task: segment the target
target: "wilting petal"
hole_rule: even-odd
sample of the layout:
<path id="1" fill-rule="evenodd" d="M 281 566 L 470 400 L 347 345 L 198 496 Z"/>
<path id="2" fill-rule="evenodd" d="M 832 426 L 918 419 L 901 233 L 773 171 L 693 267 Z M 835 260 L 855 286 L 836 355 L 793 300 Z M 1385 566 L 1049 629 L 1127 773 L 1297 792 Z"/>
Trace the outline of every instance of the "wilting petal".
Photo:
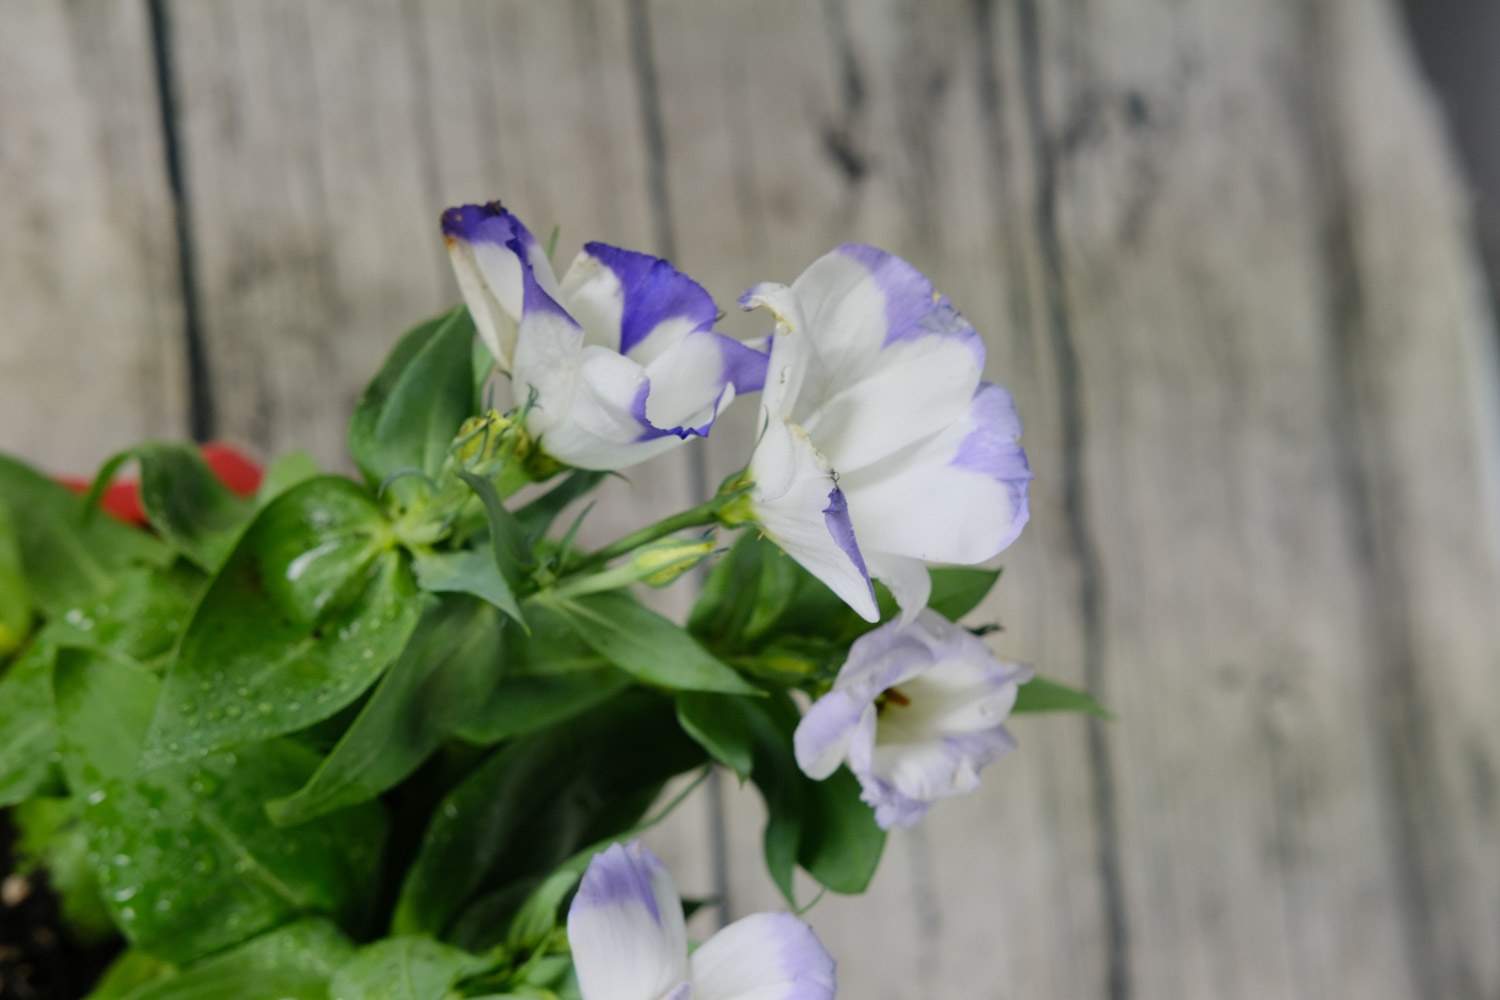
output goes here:
<path id="1" fill-rule="evenodd" d="M 835 994 L 835 964 L 808 925 L 788 913 L 760 913 L 742 919 L 722 929 L 694 952 L 690 960 L 694 1000 L 830 1000 Z"/>
<path id="2" fill-rule="evenodd" d="M 762 406 L 772 417 L 791 418 L 805 381 L 820 368 L 811 343 L 802 331 L 803 320 L 800 308 L 790 288 L 774 283 L 761 283 L 746 291 L 738 300 L 742 309 L 766 308 L 776 319 L 776 333 L 773 338 L 764 383 Z"/>
<path id="3" fill-rule="evenodd" d="M 569 911 L 567 928 L 582 1000 L 659 1000 L 687 979 L 687 950 L 682 907 L 669 873 L 659 859 L 636 840 L 627 845 L 615 845 L 592 859 Z"/>
<path id="4" fill-rule="evenodd" d="M 835 688 L 815 702 L 801 720 L 794 733 L 794 747 L 797 763 L 802 771 L 814 780 L 822 780 L 832 775 L 848 754 L 851 741 L 864 715 L 874 711 L 873 702 L 858 698 L 849 691 Z"/>
<path id="5" fill-rule="evenodd" d="M 872 585 L 849 520 L 846 502 L 827 463 L 799 426 L 766 415 L 767 426 L 750 464 L 750 474 L 756 485 L 751 495 L 753 513 L 768 535 L 789 555 L 831 589 L 868 621 L 878 621 L 879 615 Z M 784 340 L 794 340 L 794 335 L 779 339 L 773 351 L 773 361 Z"/>
<path id="6" fill-rule="evenodd" d="M 541 289 L 555 299 L 558 288 L 545 253 L 528 229 L 496 201 L 485 205 L 462 205 L 444 211 L 441 223 L 456 278 L 479 333 L 502 370 L 510 371 L 524 304 L 525 267 L 530 266 Z"/>
<path id="7" fill-rule="evenodd" d="M 985 382 L 975 391 L 965 415 L 939 434 L 881 462 L 841 478 L 863 548 L 932 561 L 969 564 L 989 559 L 1014 541 L 1029 518 L 1026 490 L 1032 476 L 1019 440 L 1020 426 L 1008 391 Z"/>

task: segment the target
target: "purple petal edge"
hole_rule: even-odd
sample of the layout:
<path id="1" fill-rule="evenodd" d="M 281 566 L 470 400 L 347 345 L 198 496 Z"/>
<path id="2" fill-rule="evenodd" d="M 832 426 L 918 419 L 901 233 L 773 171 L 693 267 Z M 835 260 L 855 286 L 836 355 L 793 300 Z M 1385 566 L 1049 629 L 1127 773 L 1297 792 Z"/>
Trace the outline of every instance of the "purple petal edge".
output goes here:
<path id="1" fill-rule="evenodd" d="M 589 242 L 582 249 L 615 274 L 621 286 L 623 299 L 619 353 L 627 354 L 665 320 L 684 317 L 693 323 L 695 329 L 710 329 L 717 318 L 717 308 L 708 292 L 699 284 L 664 259 L 598 242 Z"/>
<path id="2" fill-rule="evenodd" d="M 512 247 L 525 260 L 529 250 L 536 246 L 536 240 L 524 224 L 497 200 L 482 204 L 467 204 L 447 208 L 441 215 L 441 228 L 446 241 L 462 240 L 469 243 L 486 242 L 507 246 L 514 240 L 519 241 L 520 248 Z"/>
<path id="3" fill-rule="evenodd" d="M 828 506 L 823 509 L 825 524 L 837 545 L 851 560 L 867 583 L 872 601 L 875 601 L 875 592 L 863 557 L 860 551 L 848 511 L 847 500 L 839 487 L 835 484 L 828 496 Z"/>
<path id="4" fill-rule="evenodd" d="M 635 902 L 645 907 L 659 926 L 661 918 L 652 884 L 652 875 L 666 867 L 652 852 L 637 841 L 633 841 L 628 845 L 615 844 L 591 860 L 570 909 L 570 913 L 583 909 L 613 906 Z"/>
<path id="5" fill-rule="evenodd" d="M 839 246 L 836 251 L 855 260 L 868 270 L 885 297 L 885 318 L 887 326 L 883 347 L 934 335 L 960 340 L 971 352 L 981 369 L 985 360 L 985 348 L 982 340 L 972 326 L 951 305 L 947 297 L 938 295 L 930 281 L 908 262 L 898 256 L 869 245 L 852 243 Z"/>

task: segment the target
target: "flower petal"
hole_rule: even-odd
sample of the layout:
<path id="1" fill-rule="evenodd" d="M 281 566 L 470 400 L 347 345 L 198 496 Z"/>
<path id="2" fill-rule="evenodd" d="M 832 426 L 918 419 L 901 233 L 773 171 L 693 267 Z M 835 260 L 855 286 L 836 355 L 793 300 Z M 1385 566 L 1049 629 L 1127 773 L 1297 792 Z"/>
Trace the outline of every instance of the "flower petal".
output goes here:
<path id="1" fill-rule="evenodd" d="M 867 566 L 872 576 L 886 585 L 902 610 L 900 622 L 910 623 L 926 606 L 931 594 L 931 578 L 925 564 L 919 559 L 870 550 L 866 555 Z"/>
<path id="2" fill-rule="evenodd" d="M 767 533 L 784 551 L 825 584 L 869 622 L 880 618 L 872 586 L 849 517 L 846 501 L 827 463 L 799 426 L 767 415 L 767 427 L 748 467 L 755 486 L 751 496 L 752 511 Z M 772 357 L 785 341 L 795 340 L 795 335 L 779 337 Z"/>
<path id="3" fill-rule="evenodd" d="M 971 792 L 979 785 L 978 771 L 1017 746 L 1014 739 L 1002 724 L 983 731 L 948 737 L 918 745 L 876 745 L 872 753 L 868 775 L 861 776 L 862 799 L 876 809 L 876 823 L 886 830 L 896 826 L 909 827 L 922 817 L 935 799 Z"/>
<path id="4" fill-rule="evenodd" d="M 722 929 L 694 952 L 690 960 L 694 1000 L 832 1000 L 836 992 L 835 963 L 818 940 L 811 927 L 788 913 L 760 913 L 743 918 Z"/>
<path id="5" fill-rule="evenodd" d="M 663 259 L 593 241 L 585 245 L 564 275 L 562 300 L 589 333 L 589 342 L 611 347 L 645 365 L 694 330 L 710 330 L 717 317 L 717 309 L 708 291 Z"/>
<path id="6" fill-rule="evenodd" d="M 762 405 L 772 416 L 789 419 L 798 400 L 804 380 L 819 366 L 810 341 L 803 332 L 804 322 L 800 307 L 790 287 L 768 282 L 753 286 L 737 300 L 743 309 L 765 308 L 773 314 L 777 322 L 764 379 Z"/>
<path id="7" fill-rule="evenodd" d="M 865 713 L 874 711 L 873 700 L 860 698 L 848 689 L 835 688 L 813 703 L 796 728 L 794 735 L 794 749 L 798 765 L 805 774 L 815 780 L 824 780 L 835 772 L 848 753 L 851 740 Z"/>
<path id="8" fill-rule="evenodd" d="M 592 859 L 569 911 L 567 928 L 582 1000 L 660 1000 L 687 977 L 687 950 L 682 906 L 669 873 L 659 859 L 636 840 L 627 845 L 615 844 Z"/>
<path id="9" fill-rule="evenodd" d="M 970 564 L 990 558 L 1014 541 L 1029 518 L 1026 490 L 1032 475 L 1019 442 L 1020 424 L 1009 393 L 998 385 L 981 383 L 962 418 L 943 431 L 875 465 L 840 477 L 865 548 L 931 561 Z"/>
<path id="10" fill-rule="evenodd" d="M 555 297 L 558 288 L 546 255 L 529 230 L 497 201 L 482 205 L 462 205 L 447 209 L 442 215 L 441 225 L 456 278 L 479 333 L 502 370 L 510 371 L 524 304 L 524 265 L 530 265 L 536 272 L 535 280 L 546 293 Z"/>

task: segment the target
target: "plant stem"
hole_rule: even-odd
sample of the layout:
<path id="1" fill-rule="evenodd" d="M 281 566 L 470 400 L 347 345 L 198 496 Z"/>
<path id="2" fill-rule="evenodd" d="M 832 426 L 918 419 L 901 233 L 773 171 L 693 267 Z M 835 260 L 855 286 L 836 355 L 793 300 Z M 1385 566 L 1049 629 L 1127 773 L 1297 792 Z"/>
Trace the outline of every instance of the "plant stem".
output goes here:
<path id="1" fill-rule="evenodd" d="M 592 554 L 572 569 L 570 576 L 607 563 L 644 545 L 685 529 L 710 525 L 717 521 L 720 508 L 726 503 L 726 497 L 720 495 L 703 504 L 636 531 Z"/>

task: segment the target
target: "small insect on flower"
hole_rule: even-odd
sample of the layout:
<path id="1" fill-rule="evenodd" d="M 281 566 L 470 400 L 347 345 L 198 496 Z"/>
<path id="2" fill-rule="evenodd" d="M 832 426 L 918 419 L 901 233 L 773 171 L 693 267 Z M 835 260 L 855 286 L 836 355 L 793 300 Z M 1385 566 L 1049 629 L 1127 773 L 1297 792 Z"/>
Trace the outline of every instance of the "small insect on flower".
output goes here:
<path id="1" fill-rule="evenodd" d="M 1015 747 L 1015 741 L 1003 723 L 1014 705 L 1020 685 L 1032 677 L 1029 666 L 999 661 L 978 637 L 930 610 L 924 610 L 908 625 L 894 620 L 856 639 L 831 691 L 812 705 L 794 734 L 797 763 L 809 776 L 822 781 L 846 761 L 863 788 L 862 799 L 876 809 L 876 822 L 883 828 L 915 825 L 936 799 L 970 792 L 979 786 L 978 771 Z"/>
<path id="2" fill-rule="evenodd" d="M 722 929 L 689 955 L 682 904 L 665 864 L 637 840 L 613 846 L 592 859 L 568 914 L 568 936 L 583 1000 L 830 1000 L 835 994 L 835 964 L 808 925 L 787 913 L 762 913 L 748 916 Z"/>

